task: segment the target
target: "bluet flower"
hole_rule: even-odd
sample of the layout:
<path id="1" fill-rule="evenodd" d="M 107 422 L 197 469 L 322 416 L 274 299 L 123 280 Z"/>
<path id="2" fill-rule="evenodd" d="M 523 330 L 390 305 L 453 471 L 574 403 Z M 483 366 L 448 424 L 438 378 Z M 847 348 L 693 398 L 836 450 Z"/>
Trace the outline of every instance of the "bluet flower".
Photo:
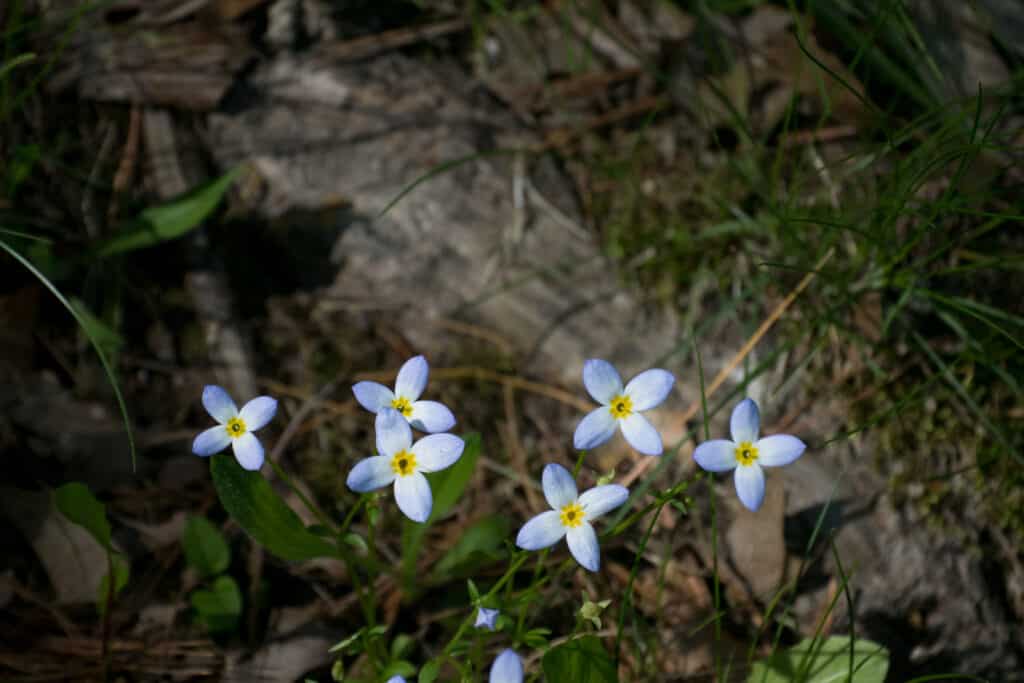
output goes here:
<path id="1" fill-rule="evenodd" d="M 396 675 L 388 679 L 387 683 L 407 683 L 406 679 L 400 675 Z"/>
<path id="2" fill-rule="evenodd" d="M 608 441 L 619 427 L 626 439 L 635 450 L 647 455 L 661 455 L 663 448 L 662 441 L 659 433 L 641 413 L 657 406 L 665 400 L 675 381 L 673 374 L 661 369 L 649 369 L 637 375 L 624 387 L 621 378 L 613 366 L 604 360 L 591 359 L 584 362 L 583 381 L 588 392 L 601 406 L 584 417 L 575 430 L 574 445 L 577 450 L 590 450 Z"/>
<path id="3" fill-rule="evenodd" d="M 713 472 L 723 472 L 735 469 L 735 485 L 738 497 L 745 507 L 752 511 L 757 511 L 763 502 L 765 490 L 765 478 L 762 467 L 772 467 L 790 464 L 802 455 L 806 448 L 804 442 L 794 436 L 782 434 L 758 438 L 760 422 L 758 405 L 752 399 L 748 398 L 740 402 L 733 410 L 730 421 L 731 441 L 722 439 L 708 441 L 699 445 L 694 452 L 694 459 L 701 468 Z"/>
<path id="4" fill-rule="evenodd" d="M 423 432 L 434 433 L 449 431 L 455 424 L 455 417 L 448 408 L 439 402 L 418 400 L 425 388 L 428 380 L 429 366 L 424 357 L 420 355 L 410 359 L 403 364 L 398 373 L 394 391 L 379 383 L 371 381 L 363 381 L 354 385 L 352 389 L 356 399 L 367 411 L 377 414 L 385 407 L 396 409 L 415 428 Z"/>
<path id="5" fill-rule="evenodd" d="M 504 649 L 495 659 L 490 670 L 489 679 L 489 683 L 522 683 L 524 676 L 522 662 L 518 655 L 512 649 Z"/>
<path id="6" fill-rule="evenodd" d="M 474 626 L 477 628 L 486 628 L 489 630 L 494 631 L 496 627 L 496 620 L 500 613 L 500 611 L 496 609 L 491 609 L 479 606 L 476 619 Z"/>
<path id="7" fill-rule="evenodd" d="M 541 513 L 529 520 L 519 531 L 516 541 L 518 547 L 528 550 L 537 550 L 556 544 L 564 535 L 571 553 L 581 566 L 593 572 L 599 571 L 600 563 L 600 551 L 597 536 L 591 522 L 623 504 L 628 499 L 628 490 L 621 485 L 609 484 L 595 487 L 579 495 L 571 474 L 559 464 L 548 464 L 543 471 L 542 484 L 544 495 L 552 510 Z"/>
<path id="8" fill-rule="evenodd" d="M 231 445 L 236 459 L 243 468 L 249 470 L 259 470 L 264 461 L 264 449 L 261 443 L 253 433 L 267 424 L 275 415 L 278 401 L 268 396 L 259 396 L 246 403 L 240 411 L 227 392 L 221 386 L 209 385 L 204 388 L 201 402 L 209 413 L 219 424 L 202 432 L 193 440 L 193 452 L 197 455 L 205 457 L 212 455 Z"/>
<path id="9" fill-rule="evenodd" d="M 348 475 L 347 486 L 354 491 L 364 493 L 378 489 L 393 483 L 396 501 L 403 513 L 413 521 L 424 522 L 429 517 L 432 507 L 432 495 L 429 483 L 424 474 L 445 469 L 455 463 L 464 451 L 463 439 L 451 434 L 431 434 L 414 443 L 410 426 L 398 411 L 385 406 L 377 414 L 375 422 L 378 455 L 366 458 L 358 462 Z"/>

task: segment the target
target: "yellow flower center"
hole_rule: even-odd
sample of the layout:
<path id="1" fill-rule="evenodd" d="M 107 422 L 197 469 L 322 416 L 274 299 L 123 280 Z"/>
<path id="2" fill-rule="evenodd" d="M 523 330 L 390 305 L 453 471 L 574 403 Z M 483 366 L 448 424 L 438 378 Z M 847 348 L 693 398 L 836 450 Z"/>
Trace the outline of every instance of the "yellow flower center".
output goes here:
<path id="1" fill-rule="evenodd" d="M 401 476 L 406 476 L 415 473 L 416 459 L 413 453 L 403 450 L 394 455 L 391 462 L 391 466 L 396 475 Z"/>
<path id="2" fill-rule="evenodd" d="M 631 398 L 626 395 L 621 395 L 612 399 L 609 405 L 609 410 L 614 418 L 618 419 L 622 419 L 630 416 L 633 411 Z"/>
<path id="3" fill-rule="evenodd" d="M 225 426 L 226 431 L 231 438 L 238 438 L 244 435 L 247 430 L 245 422 L 240 418 L 236 417 L 228 420 Z"/>
<path id="4" fill-rule="evenodd" d="M 740 465 L 747 466 L 752 464 L 758 459 L 758 449 L 749 442 L 742 442 L 735 448 L 735 456 L 737 461 Z"/>
<path id="5" fill-rule="evenodd" d="M 409 400 L 404 397 L 397 397 L 391 401 L 391 406 L 406 418 L 410 417 L 412 412 L 412 406 Z"/>
<path id="6" fill-rule="evenodd" d="M 574 502 L 563 506 L 560 512 L 560 520 L 564 527 L 574 528 L 578 527 L 583 523 L 585 515 L 581 506 L 578 503 Z"/>

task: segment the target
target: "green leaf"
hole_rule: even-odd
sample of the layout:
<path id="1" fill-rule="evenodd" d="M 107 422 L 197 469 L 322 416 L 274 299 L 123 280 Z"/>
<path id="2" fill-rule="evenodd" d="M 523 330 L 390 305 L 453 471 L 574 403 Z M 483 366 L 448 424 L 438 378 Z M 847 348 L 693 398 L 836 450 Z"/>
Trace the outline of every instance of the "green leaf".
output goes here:
<path id="1" fill-rule="evenodd" d="M 563 681 L 567 683 L 617 683 L 618 680 L 614 663 L 602 645 L 599 639 L 593 636 L 587 636 L 569 641 L 549 650 L 542 659 L 542 666 L 546 679 L 550 681 Z"/>
<path id="2" fill-rule="evenodd" d="M 394 676 L 401 676 L 404 678 L 410 677 L 416 674 L 416 668 L 411 662 L 404 660 L 390 662 L 383 670 L 382 675 L 383 679 L 387 680 Z"/>
<path id="3" fill-rule="evenodd" d="M 483 564 L 504 556 L 504 542 L 510 531 L 511 523 L 507 517 L 497 514 L 480 519 L 463 532 L 454 546 L 439 560 L 434 569 L 435 576 L 444 577 L 456 574 L 466 575 L 472 573 Z"/>
<path id="4" fill-rule="evenodd" d="M 853 641 L 851 659 L 851 638 L 843 636 L 834 636 L 823 640 L 806 639 L 789 650 L 775 652 L 765 660 L 754 663 L 747 681 L 753 683 L 884 683 L 889 663 L 889 653 L 885 648 L 871 641 L 860 639 Z"/>
<path id="5" fill-rule="evenodd" d="M 436 660 L 430 660 L 420 670 L 418 678 L 418 683 L 433 683 L 439 677 L 441 663 Z"/>
<path id="6" fill-rule="evenodd" d="M 231 454 L 222 453 L 211 457 L 210 467 L 212 478 L 222 504 L 227 511 L 250 536 L 272 553 L 287 561 L 299 561 L 320 557 L 337 557 L 337 550 L 331 543 L 307 530 L 298 516 L 276 494 L 265 479 L 257 472 L 247 471 L 240 466 Z"/>
<path id="7" fill-rule="evenodd" d="M 196 610 L 200 619 L 212 633 L 221 633 L 233 631 L 236 627 L 242 611 L 242 597 L 241 592 L 235 580 L 230 576 L 222 575 L 215 580 L 210 589 L 199 589 L 193 592 L 190 598 L 192 605 Z"/>
<path id="8" fill-rule="evenodd" d="M 113 569 L 114 583 L 114 600 L 127 584 L 130 576 L 130 566 L 128 562 L 121 554 L 113 553 L 111 556 L 111 564 Z M 105 614 L 108 595 L 108 587 L 110 584 L 110 571 L 101 580 L 97 593 L 97 607 L 98 611 L 101 616 Z"/>
<path id="9" fill-rule="evenodd" d="M 421 524 L 406 520 L 403 525 L 402 542 L 403 574 L 407 587 L 411 586 L 415 577 L 416 566 L 424 534 L 431 525 L 450 511 L 464 491 L 473 473 L 481 448 L 480 434 L 472 433 L 463 437 L 465 445 L 462 455 L 454 465 L 442 471 L 426 475 L 430 483 L 433 496 L 433 504 L 431 514 L 425 523 Z"/>
<path id="10" fill-rule="evenodd" d="M 209 577 L 223 572 L 228 568 L 230 561 L 230 549 L 225 539 L 218 529 L 204 517 L 190 516 L 187 521 L 184 529 L 183 540 L 184 551 L 187 562 L 204 576 Z"/>
<path id="11" fill-rule="evenodd" d="M 77 482 L 72 482 L 59 487 L 54 493 L 57 509 L 70 521 L 86 529 L 108 552 L 112 552 L 111 541 L 111 529 L 107 519 L 104 505 L 98 501 L 84 484 Z"/>
<path id="12" fill-rule="evenodd" d="M 69 301 L 76 311 L 79 320 L 87 337 L 94 340 L 97 345 L 101 347 L 108 357 L 114 357 L 123 345 L 123 339 L 112 327 L 91 312 L 84 302 L 75 297 L 71 297 Z"/>
<path id="13" fill-rule="evenodd" d="M 222 176 L 203 185 L 168 203 L 143 210 L 136 220 L 132 221 L 124 232 L 114 237 L 99 247 L 97 253 L 100 258 L 149 247 L 180 237 L 199 226 L 204 219 L 211 214 L 239 173 L 240 169 L 235 168 Z"/>

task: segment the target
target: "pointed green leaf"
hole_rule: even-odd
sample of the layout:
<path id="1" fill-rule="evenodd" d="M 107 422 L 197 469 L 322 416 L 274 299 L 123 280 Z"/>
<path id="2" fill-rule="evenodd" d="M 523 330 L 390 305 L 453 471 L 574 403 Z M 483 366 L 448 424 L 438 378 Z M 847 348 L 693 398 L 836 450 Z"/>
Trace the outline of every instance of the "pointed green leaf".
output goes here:
<path id="1" fill-rule="evenodd" d="M 59 487 L 54 493 L 56 507 L 70 521 L 86 529 L 108 552 L 112 551 L 111 544 L 111 529 L 107 519 L 104 505 L 98 501 L 88 488 L 84 484 L 77 482 L 72 482 Z"/>
<path id="2" fill-rule="evenodd" d="M 230 453 L 222 453 L 211 457 L 210 468 L 214 484 L 222 504 L 227 511 L 251 537 L 272 553 L 285 560 L 299 561 L 320 557 L 337 557 L 337 549 L 326 540 L 308 530 L 295 512 L 280 499 L 260 473 L 244 470 Z"/>
<path id="3" fill-rule="evenodd" d="M 199 589 L 193 592 L 190 598 L 192 605 L 196 610 L 200 619 L 212 633 L 218 633 L 228 632 L 235 629 L 242 611 L 242 594 L 235 580 L 229 576 L 223 575 L 215 580 L 210 589 Z"/>
<path id="4" fill-rule="evenodd" d="M 241 170 L 236 168 L 172 201 L 162 205 L 146 209 L 121 233 L 99 247 L 98 256 L 103 257 L 153 246 L 182 236 L 199 226 L 214 210 Z"/>

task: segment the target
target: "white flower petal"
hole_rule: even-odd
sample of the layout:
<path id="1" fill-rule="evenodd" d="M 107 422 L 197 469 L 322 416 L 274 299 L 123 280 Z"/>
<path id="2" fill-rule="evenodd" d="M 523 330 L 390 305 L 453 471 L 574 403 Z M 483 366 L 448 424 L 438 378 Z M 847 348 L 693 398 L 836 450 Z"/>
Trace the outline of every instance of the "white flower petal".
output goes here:
<path id="1" fill-rule="evenodd" d="M 756 512 L 760 507 L 763 501 L 765 492 L 765 479 L 763 471 L 756 462 L 750 465 L 737 467 L 735 473 L 735 485 L 737 493 L 742 503 L 750 510 Z"/>
<path id="2" fill-rule="evenodd" d="M 219 423 L 224 424 L 229 420 L 237 416 L 238 412 L 236 405 L 224 389 L 219 386 L 213 385 L 208 385 L 203 388 L 202 403 L 209 414 Z"/>
<path id="3" fill-rule="evenodd" d="M 634 411 L 644 411 L 655 407 L 660 404 L 666 399 L 676 380 L 672 374 L 662 369 L 655 368 L 644 371 L 632 379 L 625 387 L 624 393 L 632 399 L 632 407 Z"/>
<path id="4" fill-rule="evenodd" d="M 218 425 L 201 432 L 194 440 L 192 448 L 195 454 L 203 457 L 210 456 L 221 451 L 229 445 L 231 438 L 228 434 L 224 426 Z"/>
<path id="5" fill-rule="evenodd" d="M 643 454 L 655 456 L 660 455 L 663 449 L 661 437 L 659 433 L 644 416 L 637 412 L 620 420 L 623 435 L 633 448 Z"/>
<path id="6" fill-rule="evenodd" d="M 583 507 L 586 520 L 591 521 L 622 505 L 628 499 L 629 493 L 626 487 L 615 484 L 608 484 L 595 487 L 583 493 L 578 500 L 579 504 Z"/>
<path id="7" fill-rule="evenodd" d="M 519 657 L 512 649 L 506 649 L 499 654 L 492 665 L 489 675 L 489 683 L 522 683 L 524 678 L 523 666 Z"/>
<path id="8" fill-rule="evenodd" d="M 615 397 L 621 394 L 623 390 L 622 380 L 614 367 L 609 363 L 600 359 L 590 359 L 585 361 L 583 371 L 583 382 L 589 394 L 599 403 L 606 405 Z"/>
<path id="9" fill-rule="evenodd" d="M 568 470 L 559 464 L 552 463 L 545 466 L 542 475 L 542 486 L 545 497 L 548 503 L 554 510 L 558 510 L 576 501 L 578 494 L 575 482 Z"/>
<path id="10" fill-rule="evenodd" d="M 568 530 L 566 537 L 570 552 L 580 565 L 592 572 L 597 572 L 600 567 L 600 550 L 595 530 L 589 523 L 584 522 L 579 526 Z"/>
<path id="11" fill-rule="evenodd" d="M 732 441 L 738 444 L 745 442 L 753 443 L 757 440 L 760 420 L 758 406 L 752 399 L 746 398 L 735 407 L 730 417 L 730 429 Z"/>
<path id="12" fill-rule="evenodd" d="M 578 450 L 589 450 L 601 445 L 613 436 L 618 425 L 616 420 L 607 407 L 602 406 L 588 413 L 578 424 L 574 434 L 574 447 Z"/>
<path id="13" fill-rule="evenodd" d="M 460 437 L 450 434 L 432 434 L 422 438 L 412 446 L 411 451 L 416 456 L 416 470 L 423 472 L 435 472 L 449 467 L 457 461 L 462 454 L 465 444 Z"/>
<path id="14" fill-rule="evenodd" d="M 250 432 L 247 433 L 232 441 L 232 445 L 234 453 L 236 459 L 243 468 L 247 470 L 254 471 L 259 470 L 264 461 L 264 449 L 258 438 Z"/>
<path id="15" fill-rule="evenodd" d="M 455 418 L 451 411 L 440 402 L 420 400 L 411 404 L 412 412 L 408 419 L 409 423 L 418 430 L 430 433 L 446 432 L 455 425 Z"/>
<path id="16" fill-rule="evenodd" d="M 406 398 L 410 402 L 416 401 L 422 394 L 428 381 L 429 367 L 427 362 L 423 356 L 419 355 L 407 360 L 400 369 L 396 381 L 395 392 L 397 396 Z"/>
<path id="17" fill-rule="evenodd" d="M 251 400 L 244 405 L 239 413 L 239 417 L 245 422 L 246 428 L 250 432 L 255 431 L 263 427 L 276 415 L 277 401 L 271 397 L 267 396 L 260 396 Z"/>
<path id="18" fill-rule="evenodd" d="M 712 472 L 726 472 L 738 466 L 735 453 L 736 445 L 731 441 L 719 439 L 701 443 L 694 451 L 693 456 L 698 465 L 704 470 Z"/>
<path id="19" fill-rule="evenodd" d="M 356 399 L 363 408 L 373 413 L 377 413 L 382 407 L 391 407 L 395 396 L 391 389 L 379 383 L 370 381 L 363 381 L 353 385 L 352 390 Z"/>
<path id="20" fill-rule="evenodd" d="M 516 546 L 526 550 L 536 550 L 548 547 L 556 543 L 565 535 L 566 531 L 560 520 L 560 512 L 551 510 L 539 514 L 530 519 L 520 530 L 516 539 Z"/>
<path id="21" fill-rule="evenodd" d="M 412 432 L 410 426 L 401 413 L 391 407 L 385 407 L 378 412 L 375 420 L 376 442 L 379 455 L 392 456 L 400 451 L 409 449 L 412 444 Z"/>
<path id="22" fill-rule="evenodd" d="M 395 480 L 394 488 L 396 501 L 402 512 L 413 521 L 422 523 L 426 521 L 430 515 L 432 507 L 432 493 L 428 481 L 422 473 L 416 471 L 410 475 L 399 477 Z"/>
<path id="23" fill-rule="evenodd" d="M 396 476 L 391 466 L 391 458 L 384 456 L 372 456 L 359 461 L 349 473 L 346 483 L 351 490 L 361 493 L 366 493 L 383 487 L 393 482 Z"/>
<path id="24" fill-rule="evenodd" d="M 790 464 L 801 456 L 807 447 L 802 440 L 790 435 L 781 434 L 765 437 L 755 443 L 758 453 L 758 463 L 763 466 L 781 466 Z"/>

